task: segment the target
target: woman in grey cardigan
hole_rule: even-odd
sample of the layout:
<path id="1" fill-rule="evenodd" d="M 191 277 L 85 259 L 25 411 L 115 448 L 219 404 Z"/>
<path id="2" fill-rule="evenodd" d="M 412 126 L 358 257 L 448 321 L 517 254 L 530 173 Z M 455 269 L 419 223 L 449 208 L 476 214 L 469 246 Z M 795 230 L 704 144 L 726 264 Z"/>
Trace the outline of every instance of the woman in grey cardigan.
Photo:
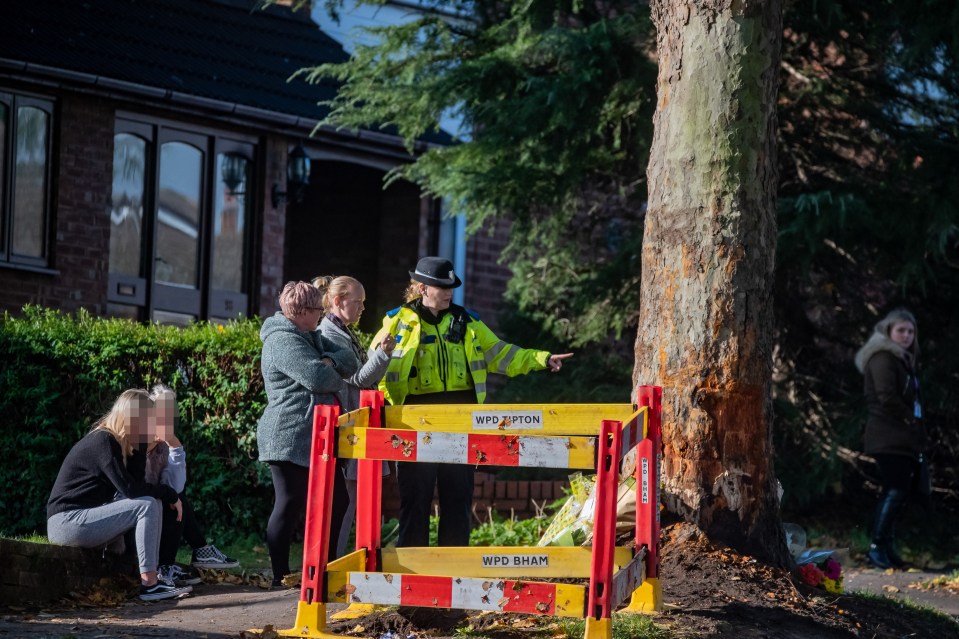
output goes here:
<path id="1" fill-rule="evenodd" d="M 257 442 L 260 460 L 270 465 L 275 495 L 275 503 L 267 527 L 267 540 L 273 571 L 273 586 L 281 586 L 283 577 L 290 573 L 289 554 L 292 533 L 306 505 L 314 405 L 335 403 L 337 394 L 345 390 L 344 378 L 357 370 L 353 354 L 330 342 L 315 331 L 322 312 L 320 292 L 307 282 L 288 282 L 279 296 L 281 311 L 264 321 L 260 334 L 263 343 L 261 369 L 268 402 L 257 428 Z M 349 500 L 342 481 L 334 487 L 333 506 L 334 518 L 338 507 L 343 512 Z"/>
<path id="2" fill-rule="evenodd" d="M 346 388 L 339 396 L 341 406 L 344 411 L 356 410 L 359 406 L 360 390 L 375 389 L 385 373 L 396 344 L 395 338 L 388 334 L 381 343 L 366 351 L 350 327 L 358 321 L 365 307 L 365 289 L 359 281 L 349 276 L 322 276 L 313 279 L 313 284 L 321 292 L 324 315 L 317 330 L 327 340 L 352 354 L 356 372 L 346 379 Z M 337 557 L 345 554 L 347 540 L 355 512 L 357 483 L 357 460 L 344 460 L 339 469 L 345 476 L 349 502 L 338 536 L 336 547 Z M 384 471 L 388 473 L 388 465 L 384 462 Z"/>

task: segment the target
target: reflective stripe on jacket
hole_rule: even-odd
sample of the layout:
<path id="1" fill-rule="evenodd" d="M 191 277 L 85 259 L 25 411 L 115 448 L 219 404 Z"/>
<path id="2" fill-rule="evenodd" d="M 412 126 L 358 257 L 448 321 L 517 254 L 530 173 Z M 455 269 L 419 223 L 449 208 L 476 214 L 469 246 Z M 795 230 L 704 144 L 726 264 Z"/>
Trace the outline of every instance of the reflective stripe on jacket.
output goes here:
<path id="1" fill-rule="evenodd" d="M 380 330 L 370 344 L 379 344 L 388 332 L 396 338 L 397 344 L 384 377 L 379 386 L 390 403 L 396 405 L 405 403 L 408 395 L 475 389 L 478 404 L 485 403 L 487 374 L 494 373 L 515 376 L 546 368 L 550 352 L 523 348 L 502 341 L 481 321 L 461 307 L 453 304 L 437 326 L 422 321 L 414 309 L 404 305 L 387 313 Z M 466 318 L 466 328 L 463 341 L 458 343 L 448 341 L 451 326 L 456 317 Z"/>

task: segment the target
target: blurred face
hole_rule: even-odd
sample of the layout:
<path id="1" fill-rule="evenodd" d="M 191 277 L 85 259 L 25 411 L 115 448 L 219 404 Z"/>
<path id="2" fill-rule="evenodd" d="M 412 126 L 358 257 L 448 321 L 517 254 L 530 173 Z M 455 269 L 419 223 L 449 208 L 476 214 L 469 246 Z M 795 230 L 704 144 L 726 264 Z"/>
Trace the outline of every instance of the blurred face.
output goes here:
<path id="1" fill-rule="evenodd" d="M 171 437 L 174 433 L 175 419 L 175 399 L 171 396 L 162 394 L 156 399 L 154 412 L 155 416 L 155 437 L 165 441 Z"/>
<path id="2" fill-rule="evenodd" d="M 131 443 L 136 444 L 152 443 L 156 437 L 156 432 L 157 428 L 155 415 L 148 402 L 131 402 L 126 412 L 125 417 L 129 420 L 129 424 Z"/>
<path id="3" fill-rule="evenodd" d="M 453 290 L 449 288 L 440 288 L 428 285 L 424 285 L 422 291 L 422 303 L 424 307 L 430 309 L 435 315 L 441 311 L 449 308 L 453 294 Z"/>
<path id="4" fill-rule="evenodd" d="M 904 349 L 909 349 L 913 344 L 915 337 L 915 327 L 910 321 L 901 321 L 893 324 L 890 330 L 890 339 Z"/>
<path id="5" fill-rule="evenodd" d="M 331 312 L 338 317 L 346 324 L 352 324 L 358 322 L 365 307 L 365 289 L 361 286 L 351 284 L 347 289 L 347 293 L 343 296 L 338 296 L 334 298 L 334 304 Z"/>

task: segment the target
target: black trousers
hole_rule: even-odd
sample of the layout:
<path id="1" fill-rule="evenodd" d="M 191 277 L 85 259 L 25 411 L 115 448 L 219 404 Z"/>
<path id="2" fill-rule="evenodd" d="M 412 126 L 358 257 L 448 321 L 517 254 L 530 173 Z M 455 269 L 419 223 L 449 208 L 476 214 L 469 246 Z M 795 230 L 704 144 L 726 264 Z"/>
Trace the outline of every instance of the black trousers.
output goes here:
<path id="1" fill-rule="evenodd" d="M 182 521 L 176 521 L 176 511 L 166 504 L 162 504 L 163 512 L 163 518 L 159 550 L 159 565 L 172 565 L 176 560 L 176 555 L 182 540 L 186 541 L 194 550 L 207 544 L 206 538 L 197 520 L 191 504 L 183 492 L 179 494 L 182 505 Z"/>
<path id="2" fill-rule="evenodd" d="M 397 462 L 397 480 L 401 501 L 399 515 L 399 529 L 397 547 L 429 547 L 429 519 L 431 512 L 434 488 L 438 494 L 440 514 L 438 532 L 438 546 L 468 546 L 471 528 L 472 504 L 474 481 L 474 470 L 472 466 L 464 465 L 406 462 Z M 476 396 L 473 390 L 424 394 L 407 397 L 406 404 L 476 404 Z"/>
<path id="3" fill-rule="evenodd" d="M 275 495 L 274 507 L 267 526 L 267 541 L 274 578 L 279 579 L 290 573 L 289 554 L 294 532 L 298 529 L 303 530 L 303 518 L 306 508 L 309 477 L 309 469 L 289 462 L 270 462 L 271 472 Z M 328 561 L 335 559 L 340 527 L 349 505 L 349 499 L 343 469 L 346 460 L 338 460 L 337 467 L 334 471 L 334 479 Z"/>
<path id="4" fill-rule="evenodd" d="M 398 462 L 397 478 L 401 502 L 399 516 L 399 533 L 397 546 L 429 547 L 429 522 L 435 486 L 437 488 L 440 512 L 438 535 L 438 546 L 468 546 L 471 528 L 472 500 L 474 481 L 473 466 L 429 463 Z"/>

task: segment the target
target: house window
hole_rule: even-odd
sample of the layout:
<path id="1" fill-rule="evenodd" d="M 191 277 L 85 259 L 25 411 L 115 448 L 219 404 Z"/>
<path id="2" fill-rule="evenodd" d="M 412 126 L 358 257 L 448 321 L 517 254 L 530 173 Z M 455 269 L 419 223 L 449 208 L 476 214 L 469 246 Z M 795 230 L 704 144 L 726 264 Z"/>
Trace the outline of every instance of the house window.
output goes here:
<path id="1" fill-rule="evenodd" d="M 249 290 L 252 279 L 250 255 L 250 177 L 255 158 L 256 144 L 216 132 L 187 130 L 183 126 L 118 119 L 114 139 L 114 160 L 111 216 L 109 314 L 181 325 L 196 320 L 207 319 L 220 322 L 250 314 Z"/>
<path id="2" fill-rule="evenodd" d="M 53 101 L 0 92 L 0 263 L 39 267 L 49 266 L 50 198 L 51 135 L 53 115 Z"/>

